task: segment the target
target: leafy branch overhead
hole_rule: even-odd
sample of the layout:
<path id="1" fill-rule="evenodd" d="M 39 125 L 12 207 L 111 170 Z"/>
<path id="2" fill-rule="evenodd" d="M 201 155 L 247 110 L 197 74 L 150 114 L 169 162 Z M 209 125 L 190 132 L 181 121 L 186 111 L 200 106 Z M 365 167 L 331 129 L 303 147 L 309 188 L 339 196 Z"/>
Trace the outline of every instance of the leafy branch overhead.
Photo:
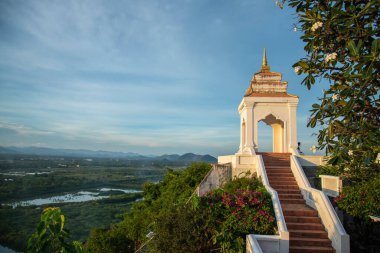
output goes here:
<path id="1" fill-rule="evenodd" d="M 329 162 L 334 165 L 338 165 L 342 173 L 344 168 L 352 170 L 349 176 L 362 178 L 364 171 L 378 171 L 378 166 L 374 164 L 377 155 L 380 151 L 380 101 L 379 96 L 380 78 L 380 33 L 379 24 L 380 2 L 364 0 L 313 1 L 289 0 L 280 3 L 287 2 L 290 7 L 295 8 L 298 19 L 296 30 L 302 33 L 301 38 L 305 45 L 306 55 L 293 65 L 295 72 L 300 75 L 306 75 L 302 82 L 309 90 L 318 80 L 326 79 L 331 84 L 319 100 L 319 104 L 314 104 L 311 110 L 312 114 L 308 126 L 313 128 L 321 125 L 318 136 L 319 149 L 326 149 L 331 158 Z"/>

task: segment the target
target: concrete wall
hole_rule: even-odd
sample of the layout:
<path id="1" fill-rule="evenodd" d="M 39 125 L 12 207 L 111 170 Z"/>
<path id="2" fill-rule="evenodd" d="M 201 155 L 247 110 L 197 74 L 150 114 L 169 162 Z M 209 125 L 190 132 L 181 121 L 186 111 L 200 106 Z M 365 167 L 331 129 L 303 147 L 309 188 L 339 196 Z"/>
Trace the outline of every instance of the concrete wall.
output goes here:
<path id="1" fill-rule="evenodd" d="M 298 155 L 298 160 L 301 166 L 304 167 L 309 167 L 325 165 L 326 163 L 327 157 L 325 156 L 320 156 L 300 155 L 299 157 Z"/>
<path id="2" fill-rule="evenodd" d="M 232 167 L 232 178 L 239 177 L 244 177 L 248 172 L 251 176 L 252 175 L 256 174 L 256 156 L 254 155 L 241 154 L 237 154 L 235 155 L 223 156 L 219 156 L 218 159 L 218 164 L 225 164 L 230 163 Z"/>
<path id="3" fill-rule="evenodd" d="M 232 180 L 232 170 L 231 166 L 228 164 L 226 165 L 213 165 L 213 167 L 211 171 L 207 174 L 200 184 L 197 189 L 197 194 L 198 196 L 202 196 L 204 195 L 211 190 L 216 189 L 223 187 L 224 184 Z"/>

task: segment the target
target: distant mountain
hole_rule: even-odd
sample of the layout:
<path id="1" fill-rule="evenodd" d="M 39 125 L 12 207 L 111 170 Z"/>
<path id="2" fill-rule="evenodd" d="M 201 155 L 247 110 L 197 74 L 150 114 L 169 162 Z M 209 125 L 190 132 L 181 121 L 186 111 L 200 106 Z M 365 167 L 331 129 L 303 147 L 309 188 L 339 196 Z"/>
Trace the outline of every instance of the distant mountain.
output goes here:
<path id="1" fill-rule="evenodd" d="M 170 155 L 164 154 L 166 155 L 159 156 L 154 158 L 161 160 L 176 161 L 180 158 L 180 155 L 176 154 L 172 154 Z"/>
<path id="2" fill-rule="evenodd" d="M 217 162 L 217 159 L 215 157 L 208 155 L 199 155 L 191 153 L 186 153 L 178 158 L 179 161 L 184 161 L 191 162 L 202 161 L 206 162 L 213 163 Z"/>
<path id="3" fill-rule="evenodd" d="M 138 160 L 151 160 L 158 161 L 181 162 L 186 163 L 202 161 L 210 163 L 218 162 L 216 158 L 210 155 L 199 155 L 191 153 L 187 153 L 182 155 L 174 154 L 167 154 L 159 156 L 144 156 L 137 153 L 128 152 L 124 152 L 98 151 L 94 151 L 82 149 L 59 149 L 40 147 L 0 147 L 0 154 L 12 154 L 27 155 L 65 157 L 107 158 L 120 158 Z"/>
<path id="4" fill-rule="evenodd" d="M 0 147 L 0 154 L 15 154 L 26 155 L 49 156 L 55 156 L 76 157 L 80 157 L 103 158 L 146 158 L 140 154 L 128 152 L 129 153 L 117 152 L 104 151 L 98 150 L 100 151 L 94 151 L 82 149 L 59 149 L 40 147 Z"/>

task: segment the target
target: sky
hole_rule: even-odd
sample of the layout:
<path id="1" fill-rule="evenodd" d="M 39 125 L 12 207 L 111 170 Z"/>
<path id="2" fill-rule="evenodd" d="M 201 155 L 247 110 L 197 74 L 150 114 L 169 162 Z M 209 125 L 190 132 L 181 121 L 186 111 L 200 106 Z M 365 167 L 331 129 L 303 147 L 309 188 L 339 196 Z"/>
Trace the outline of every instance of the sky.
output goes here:
<path id="1" fill-rule="evenodd" d="M 300 32 L 294 32 L 292 28 L 297 19 L 292 9 L 277 7 L 274 0 L 184 0 L 68 1 L 35 1 L 1 0 L 0 5 L 0 146 L 37 146 L 42 147 L 135 152 L 146 155 L 193 152 L 200 154 L 223 155 L 234 154 L 239 148 L 239 116 L 237 108 L 249 84 L 253 74 L 259 71 L 264 47 L 267 51 L 268 63 L 273 71 L 283 73 L 283 81 L 289 81 L 288 92 L 300 96 L 297 114 L 298 139 L 305 154 L 316 141 L 315 130 L 306 127 L 311 107 L 321 95 L 327 81 L 321 80 L 310 91 L 301 84 L 303 77 L 295 75 L 292 65 L 299 59 L 305 56 Z M 259 124 L 259 150 L 270 150 L 271 142 L 270 127 Z"/>

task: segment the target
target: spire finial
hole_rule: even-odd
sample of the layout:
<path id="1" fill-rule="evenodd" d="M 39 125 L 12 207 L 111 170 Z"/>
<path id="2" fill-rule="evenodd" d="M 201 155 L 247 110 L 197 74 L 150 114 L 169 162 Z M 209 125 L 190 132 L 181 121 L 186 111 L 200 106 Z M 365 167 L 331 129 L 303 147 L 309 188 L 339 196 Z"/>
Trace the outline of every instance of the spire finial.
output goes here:
<path id="1" fill-rule="evenodd" d="M 263 55 L 262 63 L 262 67 L 267 66 L 267 61 L 266 52 L 266 48 L 264 48 Z"/>
<path id="2" fill-rule="evenodd" d="M 260 72 L 270 72 L 270 68 L 267 64 L 266 49 L 267 48 L 264 48 L 262 61 L 262 65 L 260 69 Z"/>

